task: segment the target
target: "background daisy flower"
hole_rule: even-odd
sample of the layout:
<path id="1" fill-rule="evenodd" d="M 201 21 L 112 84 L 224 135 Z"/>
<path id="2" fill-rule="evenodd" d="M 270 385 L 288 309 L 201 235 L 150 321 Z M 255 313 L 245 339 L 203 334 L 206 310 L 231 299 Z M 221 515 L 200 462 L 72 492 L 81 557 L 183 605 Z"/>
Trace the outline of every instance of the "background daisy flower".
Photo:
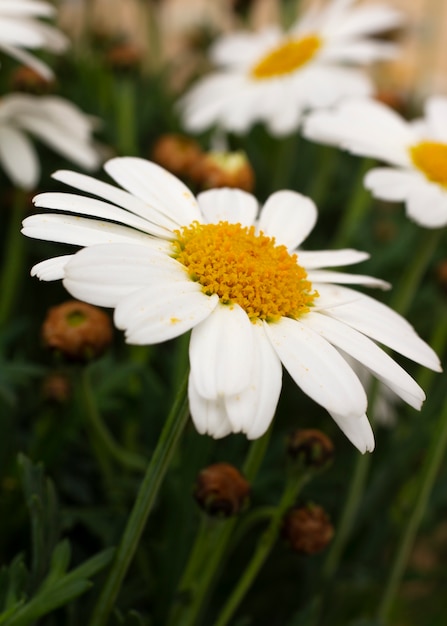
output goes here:
<path id="1" fill-rule="evenodd" d="M 59 30 L 38 19 L 52 17 L 55 13 L 55 8 L 48 3 L 40 0 L 0 0 L 0 50 L 15 58 L 22 63 L 31 67 L 48 79 L 53 76 L 51 69 L 45 64 L 24 49 L 44 49 L 57 53 L 63 52 L 68 47 L 68 40 Z"/>
<path id="2" fill-rule="evenodd" d="M 32 135 L 69 160 L 89 170 L 97 168 L 100 162 L 99 152 L 93 145 L 91 139 L 95 120 L 81 112 L 78 107 L 66 100 L 56 96 L 36 96 L 16 93 L 0 98 L 0 163 L 13 183 L 22 189 L 32 189 L 36 187 L 40 174 L 39 159 L 28 134 Z"/>
<path id="3" fill-rule="evenodd" d="M 211 49 L 211 59 L 220 69 L 201 79 L 180 102 L 184 125 L 190 132 L 198 132 L 215 125 L 237 133 L 245 132 L 256 122 L 264 122 L 273 135 L 285 135 L 297 129 L 304 111 L 330 106 L 346 96 L 364 96 L 372 93 L 373 87 L 369 78 L 360 70 L 352 67 L 391 57 L 396 53 L 394 44 L 372 39 L 371 35 L 401 25 L 401 14 L 392 8 L 381 5 L 353 8 L 354 0 L 334 0 L 323 9 L 311 8 L 285 33 L 278 27 L 267 28 L 258 33 L 241 32 L 222 36 Z"/>
<path id="4" fill-rule="evenodd" d="M 77 253 L 42 261 L 31 272 L 43 280 L 61 280 L 68 291 L 76 298 L 93 304 L 114 308 L 115 326 L 125 331 L 126 341 L 135 344 L 153 344 L 169 340 L 191 330 L 189 392 L 190 411 L 197 430 L 219 439 L 231 432 L 244 432 L 250 440 L 262 436 L 273 418 L 282 385 L 282 363 L 301 390 L 327 410 L 350 440 L 363 452 L 374 449 L 374 436 L 366 416 L 367 400 L 363 385 L 338 349 L 359 361 L 415 409 L 420 409 L 425 393 L 405 371 L 377 345 L 377 341 L 415 361 L 435 370 L 440 368 L 437 356 L 404 319 L 381 303 L 344 285 L 355 284 L 387 288 L 387 283 L 371 277 L 322 269 L 358 263 L 369 255 L 355 250 L 296 252 L 316 222 L 317 212 L 312 200 L 292 191 L 279 191 L 269 197 L 258 216 L 258 204 L 251 194 L 235 189 L 208 190 L 195 198 L 184 184 L 161 167 L 139 158 L 114 158 L 105 164 L 106 171 L 124 190 L 70 171 L 58 171 L 54 178 L 97 198 L 67 193 L 47 193 L 36 196 L 34 204 L 63 213 L 36 215 L 23 220 L 25 236 L 83 246 Z"/>
<path id="5" fill-rule="evenodd" d="M 433 96 L 426 101 L 424 118 L 408 122 L 397 113 L 383 104 L 372 100 L 355 100 L 342 103 L 333 111 L 317 112 L 308 116 L 303 131 L 304 135 L 312 140 L 335 145 L 357 155 L 372 157 L 389 164 L 391 167 L 374 168 L 368 172 L 364 180 L 365 187 L 371 191 L 375 197 L 389 201 L 405 201 L 408 216 L 420 225 L 429 228 L 437 228 L 447 225 L 447 97 Z"/>

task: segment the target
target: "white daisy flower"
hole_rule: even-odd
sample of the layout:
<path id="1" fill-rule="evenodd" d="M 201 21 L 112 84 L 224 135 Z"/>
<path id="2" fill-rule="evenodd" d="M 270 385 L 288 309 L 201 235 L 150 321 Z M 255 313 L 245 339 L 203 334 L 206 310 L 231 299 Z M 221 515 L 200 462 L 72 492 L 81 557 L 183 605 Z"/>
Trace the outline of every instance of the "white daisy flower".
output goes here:
<path id="1" fill-rule="evenodd" d="M 370 170 L 364 180 L 365 187 L 371 191 L 375 197 L 389 201 L 405 201 L 408 216 L 420 225 L 429 228 L 437 228 L 447 225 L 447 97 L 433 96 L 426 101 L 424 118 L 408 122 L 392 109 L 374 100 L 362 99 L 343 102 L 333 111 L 311 113 L 304 124 L 303 135 L 312 140 L 337 146 L 357 155 L 372 157 L 389 164 L 391 167 L 381 167 Z"/>
<path id="2" fill-rule="evenodd" d="M 190 362 L 189 395 L 191 415 L 198 431 L 219 438 L 233 432 L 244 432 L 250 440 L 262 436 L 274 416 L 282 384 L 282 363 L 301 390 L 327 410 L 354 445 L 363 452 L 374 449 L 373 434 L 366 415 L 367 399 L 363 386 L 338 349 L 357 359 L 415 409 L 420 409 L 425 395 L 420 387 L 376 342 L 383 344 L 409 358 L 437 371 L 440 367 L 438 357 L 405 320 L 383 304 L 340 283 L 387 288 L 388 284 L 372 277 L 324 269 L 356 263 L 369 256 L 365 253 L 350 249 L 335 251 L 295 251 L 316 223 L 317 212 L 312 200 L 288 189 L 270 195 L 259 214 L 255 197 L 241 190 L 224 188 L 202 192 L 196 199 L 182 182 L 159 166 L 136 157 L 110 159 L 104 168 L 122 189 L 70 171 L 58 171 L 54 178 L 96 198 L 67 193 L 42 193 L 34 199 L 36 206 L 62 212 L 31 216 L 24 220 L 24 235 L 84 247 L 78 252 L 40 262 L 31 273 L 44 281 L 60 279 L 73 297 L 101 306 L 113 307 L 115 326 L 125 331 L 126 340 L 133 344 L 157 344 L 192 330 L 189 351 Z"/>
<path id="3" fill-rule="evenodd" d="M 373 39 L 369 36 L 401 24 L 401 13 L 384 5 L 368 6 L 353 8 L 354 0 L 333 0 L 323 9 L 312 8 L 287 32 L 281 31 L 279 27 L 268 28 L 258 33 L 241 32 L 222 36 L 211 49 L 211 59 L 220 69 L 199 81 L 180 102 L 184 125 L 190 132 L 198 132 L 215 125 L 237 133 L 245 132 L 257 121 L 265 122 L 272 135 L 287 135 L 299 127 L 303 112 L 330 106 L 346 96 L 367 96 L 374 90 L 371 81 L 362 71 L 351 66 L 393 57 L 396 49 L 394 45 Z"/>
<path id="4" fill-rule="evenodd" d="M 32 135 L 66 158 L 88 170 L 96 169 L 100 163 L 99 151 L 92 145 L 91 136 L 96 121 L 82 112 L 73 104 L 57 96 L 34 96 L 26 94 L 10 94 L 0 98 L 0 164 L 13 183 L 22 189 L 34 189 L 39 181 L 40 171 L 39 159 L 28 134 Z"/>
<path id="5" fill-rule="evenodd" d="M 55 9 L 48 2 L 37 0 L 0 0 L 0 50 L 15 58 L 22 63 L 29 66 L 48 79 L 52 77 L 53 73 L 47 65 L 29 53 L 25 49 L 37 49 L 42 48 L 57 53 L 62 53 L 67 47 L 68 41 L 62 32 L 37 18 L 51 18 L 55 13 Z"/>

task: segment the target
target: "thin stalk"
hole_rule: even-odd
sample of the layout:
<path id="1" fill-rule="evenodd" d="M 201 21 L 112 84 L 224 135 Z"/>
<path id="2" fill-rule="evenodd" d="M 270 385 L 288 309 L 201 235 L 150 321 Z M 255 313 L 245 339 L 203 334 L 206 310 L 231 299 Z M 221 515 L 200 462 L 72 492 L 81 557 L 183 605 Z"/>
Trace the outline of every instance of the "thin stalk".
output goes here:
<path id="1" fill-rule="evenodd" d="M 286 484 L 282 497 L 268 526 L 262 535 L 259 541 L 252 558 L 232 593 L 228 599 L 214 626 L 226 626 L 232 618 L 244 597 L 251 586 L 270 553 L 277 539 L 284 514 L 294 503 L 299 492 L 309 477 L 309 472 L 304 472 L 297 478 L 289 479 Z"/>
<path id="2" fill-rule="evenodd" d="M 226 520 L 218 520 L 211 524 L 202 524 L 197 534 L 183 575 L 177 590 L 178 601 L 174 606 L 168 623 L 172 626 L 194 626 L 203 612 L 224 560 L 229 544 L 238 521 L 238 517 Z M 259 470 L 267 448 L 271 433 L 271 426 L 265 435 L 251 444 L 243 468 L 243 473 L 249 482 L 253 482 Z"/>
<path id="3" fill-rule="evenodd" d="M 103 421 L 95 400 L 87 367 L 82 371 L 81 382 L 81 387 L 85 409 L 85 413 L 89 426 L 93 433 L 97 444 L 107 455 L 118 463 L 124 468 L 134 471 L 144 472 L 147 467 L 147 461 L 143 456 L 129 452 L 116 443 Z"/>
<path id="4" fill-rule="evenodd" d="M 26 191 L 19 189 L 15 189 L 12 210 L 9 222 L 9 226 L 4 251 L 4 257 L 2 265 L 2 271 L 0 279 L 0 328 L 7 323 L 14 309 L 17 296 L 20 291 L 19 287 L 21 275 L 24 275 L 23 263 L 24 259 L 25 243 L 25 238 L 21 232 L 21 223 L 24 217 L 26 202 Z"/>
<path id="5" fill-rule="evenodd" d="M 90 626 L 106 626 L 108 622 L 123 581 L 137 549 L 147 521 L 178 442 L 189 417 L 189 409 L 187 395 L 187 375 L 184 380 L 177 394 L 172 408 L 164 426 L 139 490 L 132 510 L 130 514 L 107 579 L 98 600 L 90 622 Z"/>
<path id="6" fill-rule="evenodd" d="M 138 154 L 138 149 L 136 121 L 137 120 L 136 111 L 135 76 L 120 76 L 117 81 L 116 88 L 117 97 L 116 100 L 116 108 L 118 139 L 118 149 L 122 155 L 131 156 Z"/>
<path id="7" fill-rule="evenodd" d="M 433 435 L 421 474 L 420 486 L 417 497 L 400 540 L 384 593 L 380 603 L 377 615 L 380 623 L 385 624 L 389 623 L 391 609 L 409 558 L 419 527 L 424 515 L 440 467 L 445 457 L 447 446 L 447 402 L 445 404 L 433 431 Z"/>
<path id="8" fill-rule="evenodd" d="M 369 158 L 365 158 L 360 165 L 350 201 L 345 210 L 338 226 L 333 242 L 333 248 L 342 248 L 349 244 L 363 217 L 371 204 L 372 200 L 370 192 L 364 188 L 363 181 L 365 174 L 374 165 L 374 160 Z"/>

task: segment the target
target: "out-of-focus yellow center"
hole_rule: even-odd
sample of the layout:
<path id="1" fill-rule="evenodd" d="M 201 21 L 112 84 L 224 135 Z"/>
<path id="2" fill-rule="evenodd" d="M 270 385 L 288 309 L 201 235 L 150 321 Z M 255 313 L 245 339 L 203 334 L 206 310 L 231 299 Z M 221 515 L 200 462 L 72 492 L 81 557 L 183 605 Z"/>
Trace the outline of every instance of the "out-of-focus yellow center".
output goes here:
<path id="1" fill-rule="evenodd" d="M 322 39 L 316 35 L 312 34 L 298 39 L 288 39 L 270 52 L 255 65 L 251 70 L 251 76 L 256 79 L 261 80 L 284 75 L 295 71 L 310 61 L 315 55 L 322 45 Z"/>
<path id="2" fill-rule="evenodd" d="M 191 279 L 200 283 L 203 292 L 210 296 L 216 293 L 224 305 L 238 304 L 247 314 L 253 323 L 260 319 L 273 322 L 283 317 L 297 318 L 308 310 L 319 293 L 313 291 L 305 270 L 297 262 L 297 255 L 289 253 L 285 245 L 276 245 L 275 239 L 255 232 L 255 226 L 244 227 L 239 224 L 220 222 L 216 224 L 200 224 L 196 222 L 176 232 L 177 238 L 173 243 L 174 249 L 174 257 L 185 266 Z"/>
<path id="3" fill-rule="evenodd" d="M 447 144 L 439 142 L 429 141 L 423 141 L 410 148 L 410 152 L 411 158 L 415 166 L 424 173 L 428 180 L 439 184 L 447 188 Z"/>

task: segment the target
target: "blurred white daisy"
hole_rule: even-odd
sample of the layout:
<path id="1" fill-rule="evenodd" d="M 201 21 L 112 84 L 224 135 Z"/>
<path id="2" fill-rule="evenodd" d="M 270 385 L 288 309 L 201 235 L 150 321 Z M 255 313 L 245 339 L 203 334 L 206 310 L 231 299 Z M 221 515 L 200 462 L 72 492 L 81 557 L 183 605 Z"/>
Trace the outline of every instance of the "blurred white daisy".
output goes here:
<path id="1" fill-rule="evenodd" d="M 376 341 L 434 370 L 440 370 L 438 357 L 403 318 L 371 297 L 336 283 L 356 284 L 386 288 L 388 284 L 371 277 L 322 269 L 358 263 L 369 255 L 355 250 L 295 252 L 316 223 L 317 209 L 310 199 L 287 189 L 271 195 L 259 213 L 255 197 L 241 190 L 224 188 L 207 191 L 195 198 L 184 184 L 161 167 L 141 159 L 128 157 L 109 160 L 104 169 L 125 190 L 70 171 L 58 171 L 53 177 L 96 198 L 67 193 L 46 193 L 36 196 L 35 205 L 63 212 L 31 216 L 24 220 L 23 233 L 31 237 L 85 247 L 75 253 L 42 261 L 31 272 L 43 280 L 60 280 L 74 297 L 100 306 L 113 307 L 115 325 L 124 331 L 129 344 L 156 344 L 192 330 L 189 351 L 190 360 L 189 395 L 191 414 L 198 431 L 219 438 L 231 432 L 244 432 L 250 440 L 263 435 L 272 420 L 282 388 L 282 363 L 301 390 L 326 409 L 351 441 L 363 452 L 374 449 L 374 437 L 366 415 L 367 399 L 362 383 L 337 348 L 354 357 L 413 407 L 420 409 L 425 393 L 405 371 L 377 345 Z"/>
<path id="2" fill-rule="evenodd" d="M 38 183 L 40 175 L 40 166 L 38 156 L 28 134 L 33 136 L 61 155 L 88 170 L 96 169 L 100 163 L 100 156 L 91 139 L 92 132 L 96 123 L 95 119 L 86 115 L 72 103 L 57 96 L 36 96 L 16 93 L 0 98 L 0 164 L 13 183 L 22 189 L 34 189 Z"/>
<path id="3" fill-rule="evenodd" d="M 246 131 L 257 121 L 265 122 L 270 132 L 275 135 L 285 135 L 297 129 L 305 111 L 331 106 L 344 97 L 369 95 L 373 90 L 372 83 L 364 72 L 351 66 L 364 64 L 394 56 L 396 49 L 393 44 L 373 39 L 370 36 L 399 25 L 402 20 L 400 12 L 384 5 L 376 5 L 353 8 L 354 0 L 334 0 L 322 9 L 312 8 L 299 19 L 288 32 L 281 31 L 279 27 L 268 28 L 258 33 L 241 32 L 222 36 L 211 49 L 211 59 L 220 69 L 201 79 L 179 103 L 186 130 L 198 132 L 217 124 L 226 130 L 241 133 Z"/>
<path id="4" fill-rule="evenodd" d="M 304 124 L 303 135 L 312 140 L 337 146 L 357 155 L 372 157 L 389 164 L 391 167 L 381 167 L 370 170 L 364 180 L 365 187 L 371 191 L 375 197 L 389 201 L 405 201 L 408 216 L 420 225 L 429 228 L 437 228 L 447 225 L 447 97 L 437 96 L 427 99 L 424 118 L 409 122 L 382 103 L 367 99 L 362 99 L 343 102 L 335 110 L 311 113 Z"/>
<path id="5" fill-rule="evenodd" d="M 47 2 L 39 0 L 0 0 L 0 50 L 17 59 L 22 63 L 31 67 L 48 79 L 52 77 L 53 73 L 47 65 L 25 50 L 28 49 L 44 49 L 57 53 L 63 52 L 69 43 L 66 37 L 58 30 L 47 23 L 39 20 L 38 18 L 50 18 L 56 13 L 55 8 Z"/>

